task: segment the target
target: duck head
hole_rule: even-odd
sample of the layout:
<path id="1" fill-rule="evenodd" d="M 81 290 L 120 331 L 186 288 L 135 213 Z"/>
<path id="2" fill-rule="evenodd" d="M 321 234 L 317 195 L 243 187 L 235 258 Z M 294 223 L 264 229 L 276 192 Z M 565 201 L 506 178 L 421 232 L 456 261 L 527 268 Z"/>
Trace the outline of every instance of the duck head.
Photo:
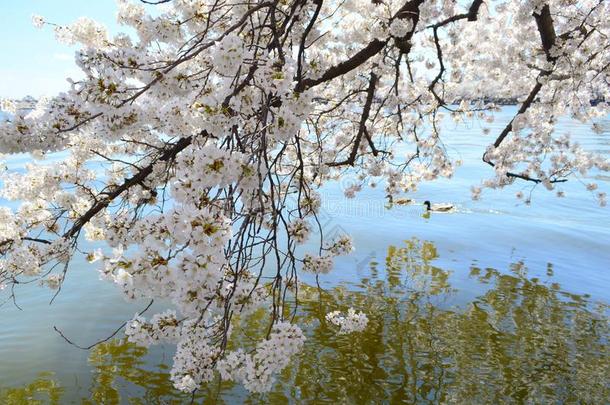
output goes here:
<path id="1" fill-rule="evenodd" d="M 431 205 L 430 201 L 426 200 L 426 202 L 425 200 L 423 204 L 426 208 L 426 211 L 430 211 L 431 209 Z"/>

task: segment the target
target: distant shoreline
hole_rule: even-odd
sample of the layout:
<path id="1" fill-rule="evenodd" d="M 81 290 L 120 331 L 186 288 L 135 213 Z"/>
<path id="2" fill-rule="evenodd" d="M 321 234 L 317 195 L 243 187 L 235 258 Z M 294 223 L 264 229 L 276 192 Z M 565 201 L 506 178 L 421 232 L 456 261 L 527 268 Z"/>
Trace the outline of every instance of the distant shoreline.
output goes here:
<path id="1" fill-rule="evenodd" d="M 500 98 L 485 97 L 481 98 L 476 98 L 468 100 L 469 102 L 474 103 L 481 101 L 486 104 L 493 104 L 501 106 L 517 106 L 521 104 L 518 100 L 518 98 Z M 16 99 L 10 100 L 15 103 L 18 111 L 33 110 L 37 104 L 38 100 L 30 96 L 27 96 L 21 99 Z M 589 101 L 592 106 L 595 106 L 601 103 L 607 102 L 610 103 L 610 101 L 605 100 L 603 97 L 600 97 Z M 452 104 L 458 105 L 461 100 L 457 98 Z"/>

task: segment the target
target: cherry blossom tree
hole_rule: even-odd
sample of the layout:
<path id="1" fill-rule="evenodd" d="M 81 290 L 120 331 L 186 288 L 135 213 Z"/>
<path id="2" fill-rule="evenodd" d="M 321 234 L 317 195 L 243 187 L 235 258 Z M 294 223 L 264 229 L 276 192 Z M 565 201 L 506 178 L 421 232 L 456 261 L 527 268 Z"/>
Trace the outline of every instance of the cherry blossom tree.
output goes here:
<path id="1" fill-rule="evenodd" d="M 177 345 L 171 377 L 177 388 L 191 392 L 215 377 L 239 382 L 252 392 L 268 391 L 276 373 L 285 368 L 304 343 L 304 333 L 292 320 L 298 305 L 298 272 L 327 273 L 335 257 L 352 251 L 349 237 L 316 240 L 316 251 L 297 253 L 319 224 L 320 186 L 350 172 L 360 181 L 344 192 L 351 198 L 371 180 L 384 185 L 389 196 L 413 190 L 422 181 L 451 176 L 457 164 L 446 152 L 440 126 L 442 119 L 492 121 L 498 98 L 519 99 L 519 111 L 481 156 L 493 175 L 472 188 L 476 199 L 484 188 L 501 188 L 516 181 L 533 182 L 553 191 L 557 184 L 592 170 L 609 171 L 610 163 L 554 131 L 557 118 L 567 114 L 598 129 L 596 119 L 609 113 L 608 103 L 590 103 L 594 99 L 609 99 L 610 31 L 610 2 L 602 0 L 521 0 L 460 2 L 432 0 L 278 0 L 266 1 L 192 0 L 118 1 L 118 20 L 129 33 L 110 36 L 105 27 L 86 17 L 64 26 L 33 16 L 35 26 L 52 28 L 60 41 L 80 45 L 75 60 L 84 75 L 55 98 L 39 100 L 34 111 L 12 111 L 0 126 L 0 151 L 6 154 L 27 153 L 41 162 L 29 164 L 25 172 L 4 172 L 1 196 L 18 202 L 18 209 L 0 208 L 0 283 L 12 297 L 20 283 L 38 281 L 60 290 L 73 255 L 85 254 L 130 299 L 170 300 L 177 310 L 128 321 L 125 330 L 129 340 L 145 345 L 168 341 Z M 232 329 L 260 309 L 266 311 L 268 327 L 264 340 L 231 344 Z M 365 328 L 367 315 L 351 310 L 346 314 L 332 313 L 327 316 L 345 334 Z M 109 249 L 83 253 L 82 239 L 104 242 Z M 589 183 L 586 187 L 605 205 L 605 194 Z M 52 163 L 44 163 L 45 155 L 62 151 Z"/>

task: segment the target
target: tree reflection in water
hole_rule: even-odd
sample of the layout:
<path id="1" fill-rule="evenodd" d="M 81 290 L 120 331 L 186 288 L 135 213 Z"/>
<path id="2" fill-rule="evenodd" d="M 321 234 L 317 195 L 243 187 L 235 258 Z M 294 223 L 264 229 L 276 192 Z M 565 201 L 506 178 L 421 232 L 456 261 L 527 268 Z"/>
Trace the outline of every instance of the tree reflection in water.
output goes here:
<path id="1" fill-rule="evenodd" d="M 321 290 L 316 287 L 300 286 L 298 321 L 308 327 L 308 340 L 298 362 L 284 371 L 273 391 L 265 396 L 248 394 L 239 386 L 228 383 L 211 384 L 197 394 L 196 403 L 240 402 L 253 403 L 473 403 L 605 403 L 610 396 L 607 340 L 609 329 L 604 305 L 594 307 L 585 297 L 564 292 L 558 284 L 547 284 L 529 277 L 522 262 L 512 265 L 508 274 L 492 269 L 470 268 L 470 278 L 488 288 L 480 297 L 458 309 L 445 305 L 444 301 L 455 292 L 449 282 L 449 272 L 431 265 L 438 255 L 433 244 L 411 239 L 402 248 L 390 247 L 383 268 L 373 261 L 367 276 L 358 283 L 338 286 L 330 290 Z M 190 398 L 173 389 L 168 382 L 168 359 L 153 367 L 146 350 L 116 339 L 92 349 L 90 357 L 93 377 L 88 397 L 80 400 L 84 403 L 126 403 L 141 404 L 190 402 Z M 26 387 L 0 390 L 0 402 L 10 404 L 33 403 L 36 398 L 43 403 L 60 403 L 69 397 L 69 387 L 61 388 L 51 374 L 45 374 Z M 325 320 L 326 313 L 336 310 L 346 311 L 350 307 L 363 311 L 370 317 L 365 332 L 340 336 Z M 242 340 L 262 332 L 266 321 L 262 316 L 248 321 L 238 329 Z"/>

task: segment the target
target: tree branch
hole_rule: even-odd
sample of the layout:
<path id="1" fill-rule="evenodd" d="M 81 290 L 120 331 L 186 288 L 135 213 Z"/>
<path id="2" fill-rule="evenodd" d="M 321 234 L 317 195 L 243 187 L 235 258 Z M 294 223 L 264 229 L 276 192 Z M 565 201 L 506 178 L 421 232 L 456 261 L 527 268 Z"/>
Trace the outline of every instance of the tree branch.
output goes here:
<path id="1" fill-rule="evenodd" d="M 168 162 L 174 159 L 176 155 L 190 145 L 192 141 L 192 137 L 188 137 L 180 138 L 171 148 L 167 150 L 156 160 L 152 162 L 130 178 L 125 180 L 122 184 L 109 193 L 102 199 L 97 202 L 75 221 L 72 227 L 64 233 L 63 237 L 67 239 L 73 237 L 78 234 L 82 227 L 88 222 L 97 214 L 104 209 L 116 198 L 122 193 L 132 187 L 143 182 L 152 172 L 154 165 L 158 162 Z M 202 135 L 209 136 L 207 132 L 203 131 Z"/>
<path id="2" fill-rule="evenodd" d="M 336 65 L 331 67 L 320 77 L 316 79 L 310 79 L 299 80 L 295 88 L 295 92 L 300 92 L 343 75 L 360 66 L 382 50 L 389 40 L 383 40 L 375 39 L 364 48 L 348 59 Z M 410 41 L 415 30 L 419 17 L 419 7 L 425 0 L 413 0 L 406 3 L 397 12 L 392 19 L 397 18 L 404 19 L 409 18 L 413 20 L 413 29 L 402 38 L 395 38 L 396 45 L 403 53 L 408 54 L 410 50 L 411 45 Z"/>
<path id="3" fill-rule="evenodd" d="M 545 4 L 539 13 L 533 13 L 542 44 L 547 59 L 554 67 L 557 57 L 552 55 L 551 51 L 556 39 L 556 35 L 552 18 L 548 4 Z M 493 145 L 495 148 L 499 147 L 504 140 L 513 129 L 512 125 L 517 115 L 525 113 L 534 102 L 536 97 L 542 88 L 541 78 L 551 74 L 553 70 L 545 70 L 538 75 L 535 85 L 513 119 L 509 122 L 496 139 Z M 540 183 L 542 180 L 530 177 L 525 175 L 507 172 L 505 176 L 509 177 L 518 178 L 537 183 Z M 483 161 L 493 167 L 496 165 L 487 158 L 486 152 L 483 156 Z M 567 179 L 559 179 L 557 180 L 552 180 L 551 183 L 563 182 Z"/>
<path id="4" fill-rule="evenodd" d="M 554 63 L 557 58 L 552 55 L 552 47 L 555 45 L 556 35 L 552 18 L 550 12 L 549 4 L 545 4 L 539 13 L 535 13 L 533 14 L 541 39 L 542 45 L 548 61 Z"/>
<path id="5" fill-rule="evenodd" d="M 296 92 L 301 92 L 317 85 L 321 83 L 326 82 L 343 75 L 358 67 L 363 64 L 383 49 L 387 42 L 387 40 L 382 41 L 375 39 L 364 48 L 350 58 L 330 68 L 318 79 L 305 79 L 298 83 L 295 89 Z"/>
<path id="6" fill-rule="evenodd" d="M 329 166 L 354 165 L 360 143 L 363 135 L 367 132 L 366 127 L 366 122 L 369 116 L 372 104 L 374 98 L 375 90 L 378 78 L 375 73 L 372 73 L 369 81 L 369 86 L 367 90 L 367 95 L 362 114 L 360 119 L 358 132 L 355 139 L 350 155 L 346 160 L 339 162 L 332 162 L 327 165 Z M 367 133 L 367 138 L 369 137 Z"/>
<path id="7" fill-rule="evenodd" d="M 484 0 L 474 0 L 469 9 L 467 13 L 458 14 L 448 18 L 438 23 L 431 25 L 425 28 L 439 28 L 450 23 L 458 21 L 463 19 L 467 19 L 469 21 L 476 21 L 478 17 L 478 12 Z"/>

